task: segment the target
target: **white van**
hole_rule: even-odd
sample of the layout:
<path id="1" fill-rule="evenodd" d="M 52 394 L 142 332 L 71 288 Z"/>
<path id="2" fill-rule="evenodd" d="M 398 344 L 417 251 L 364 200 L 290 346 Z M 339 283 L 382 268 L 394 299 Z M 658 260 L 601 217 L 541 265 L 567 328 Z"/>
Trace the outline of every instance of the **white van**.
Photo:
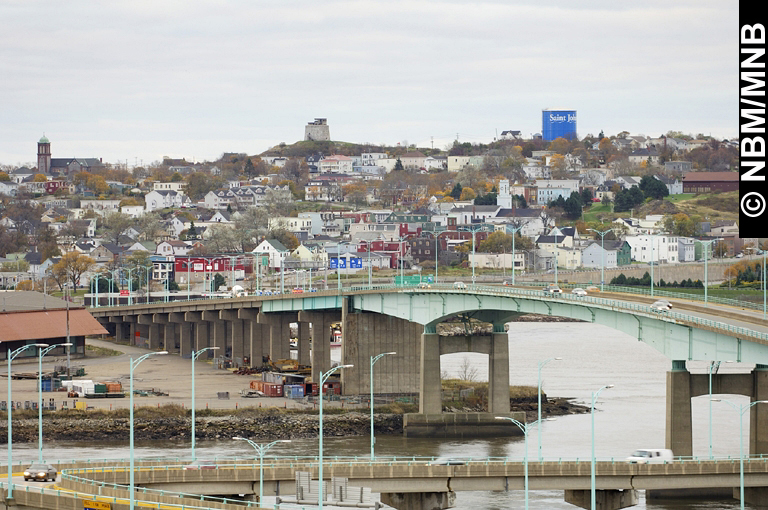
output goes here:
<path id="1" fill-rule="evenodd" d="M 626 460 L 630 463 L 637 464 L 659 464 L 672 462 L 674 458 L 672 450 L 666 449 L 638 449 Z"/>

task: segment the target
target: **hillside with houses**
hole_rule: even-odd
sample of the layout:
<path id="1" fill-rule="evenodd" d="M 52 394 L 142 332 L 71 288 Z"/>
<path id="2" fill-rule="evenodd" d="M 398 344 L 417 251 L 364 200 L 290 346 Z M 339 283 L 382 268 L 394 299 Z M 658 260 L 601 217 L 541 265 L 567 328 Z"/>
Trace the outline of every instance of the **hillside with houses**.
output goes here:
<path id="1" fill-rule="evenodd" d="M 736 213 L 738 143 L 671 132 L 658 138 L 627 133 L 570 140 L 521 139 L 519 131 L 507 130 L 491 144 L 454 143 L 446 148 L 382 147 L 310 139 L 291 145 L 282 144 L 259 155 L 225 153 L 215 162 L 195 162 L 169 158 L 146 167 L 109 164 L 96 157 L 53 159 L 50 140 L 44 137 L 38 142 L 38 166 L 3 166 L 0 175 L 0 286 L 7 289 L 83 287 L 104 292 L 152 290 L 208 292 L 238 284 L 248 289 L 274 285 L 275 275 L 302 273 L 290 285 L 326 278 L 335 271 L 385 274 L 392 269 L 433 271 L 435 266 L 474 269 L 499 274 L 512 269 L 526 273 L 566 269 L 616 267 L 638 263 L 677 264 L 702 260 L 706 246 L 712 246 L 708 256 L 730 257 L 761 252 L 761 239 L 740 237 Z"/>

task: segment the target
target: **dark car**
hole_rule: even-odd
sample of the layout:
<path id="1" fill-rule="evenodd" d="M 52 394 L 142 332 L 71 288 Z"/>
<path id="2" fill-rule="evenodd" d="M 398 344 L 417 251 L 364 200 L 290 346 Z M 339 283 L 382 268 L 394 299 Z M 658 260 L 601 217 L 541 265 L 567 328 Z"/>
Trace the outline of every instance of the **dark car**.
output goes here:
<path id="1" fill-rule="evenodd" d="M 35 463 L 30 466 L 23 473 L 25 481 L 33 480 L 36 481 L 55 481 L 57 477 L 57 470 L 52 465 Z"/>

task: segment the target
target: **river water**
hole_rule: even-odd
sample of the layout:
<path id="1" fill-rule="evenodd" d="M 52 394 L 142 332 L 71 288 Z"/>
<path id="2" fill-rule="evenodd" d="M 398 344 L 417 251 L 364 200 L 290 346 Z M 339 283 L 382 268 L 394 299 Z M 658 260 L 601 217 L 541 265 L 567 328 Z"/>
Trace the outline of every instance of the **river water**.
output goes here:
<path id="1" fill-rule="evenodd" d="M 608 383 L 616 386 L 600 393 L 595 419 L 596 455 L 598 459 L 623 459 L 637 448 L 663 448 L 665 436 L 665 376 L 672 362 L 645 344 L 625 334 L 603 326 L 584 323 L 510 323 L 510 385 L 537 385 L 538 362 L 555 357 L 562 357 L 545 365 L 542 371 L 543 390 L 550 396 L 569 397 L 589 405 L 592 393 Z M 472 457 L 503 456 L 522 460 L 525 445 L 521 437 L 465 440 L 430 440 L 380 436 L 376 443 L 376 455 L 398 455 Z M 562 417 L 542 424 L 542 457 L 546 459 L 591 459 L 591 422 L 589 414 Z M 739 414 L 725 403 L 713 403 L 713 455 L 739 457 Z M 48 460 L 128 458 L 127 444 L 105 443 L 46 443 L 45 456 Z M 524 508 L 524 491 L 503 492 L 457 492 L 455 507 L 459 510 L 497 510 Z M 692 400 L 694 446 L 694 456 L 709 456 L 709 398 L 704 396 Z M 690 510 L 739 508 L 735 500 L 646 502 L 641 490 L 640 504 L 631 508 Z M 468 360 L 476 371 L 478 380 L 487 380 L 487 355 L 460 353 L 442 356 L 442 371 L 450 376 L 458 375 Z M 324 439 L 325 457 L 369 454 L 369 437 Z M 197 441 L 198 458 L 249 455 L 248 445 L 237 441 Z M 136 457 L 183 456 L 188 455 L 188 445 L 136 442 Z M 577 508 L 564 502 L 562 491 L 530 491 L 530 509 L 572 509 Z M 270 453 L 294 455 L 316 455 L 317 439 L 303 439 L 275 447 Z M 14 461 L 36 459 L 38 446 L 34 443 L 14 445 Z M 529 432 L 529 455 L 532 460 L 538 456 L 538 435 L 535 427 Z M 749 372 L 754 365 L 732 363 L 721 365 L 721 372 Z M 688 362 L 691 372 L 706 373 L 707 362 Z M 731 395 L 723 397 L 737 404 L 748 402 L 746 397 Z M 748 445 L 748 419 L 744 419 L 744 441 Z"/>

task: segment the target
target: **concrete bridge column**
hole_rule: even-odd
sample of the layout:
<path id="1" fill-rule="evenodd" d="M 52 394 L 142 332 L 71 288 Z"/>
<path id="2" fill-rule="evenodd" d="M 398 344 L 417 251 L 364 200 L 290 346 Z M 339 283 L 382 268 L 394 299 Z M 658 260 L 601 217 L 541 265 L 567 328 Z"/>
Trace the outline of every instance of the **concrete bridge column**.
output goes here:
<path id="1" fill-rule="evenodd" d="M 616 510 L 633 506 L 639 504 L 637 490 L 627 490 L 596 490 L 596 508 L 599 510 Z M 565 490 L 564 502 L 586 509 L 591 509 L 591 490 Z"/>
<path id="2" fill-rule="evenodd" d="M 218 351 L 207 351 L 205 358 L 210 358 L 224 356 L 226 348 L 226 323 L 220 320 L 219 310 L 204 310 L 202 313 L 202 319 L 208 323 L 208 330 L 207 341 L 205 345 L 198 345 L 197 350 L 207 347 L 218 347 Z"/>
<path id="3" fill-rule="evenodd" d="M 753 406 L 750 410 L 750 447 L 749 451 L 751 455 L 763 454 L 768 454 L 768 404 L 760 404 Z M 752 401 L 768 400 L 768 365 L 757 364 L 752 373 L 754 389 L 752 393 L 753 397 Z M 764 501 L 768 501 L 767 497 Z"/>
<path id="4" fill-rule="evenodd" d="M 500 414 L 505 415 L 509 413 L 510 409 L 509 383 L 510 379 L 509 368 L 509 336 L 504 330 L 504 323 L 499 325 L 493 324 L 494 329 L 492 337 L 491 352 L 489 358 L 489 390 L 488 411 L 492 414 Z"/>
<path id="5" fill-rule="evenodd" d="M 148 337 L 147 348 L 154 350 L 159 350 L 161 347 L 161 340 L 159 328 L 160 325 L 153 320 L 155 314 L 148 315 L 144 314 L 145 315 L 139 315 L 137 319 L 138 324 L 146 326 L 148 330 Z"/>
<path id="6" fill-rule="evenodd" d="M 259 367 L 262 363 L 262 356 L 267 353 L 262 351 L 263 338 L 265 338 L 263 331 L 264 326 L 257 323 L 259 310 L 256 308 L 242 308 L 238 310 L 238 318 L 243 321 L 243 349 L 242 356 L 249 358 L 249 367 Z"/>
<path id="7" fill-rule="evenodd" d="M 425 327 L 421 339 L 420 391 L 419 414 L 442 414 L 440 358 L 440 338 L 434 326 L 430 327 Z"/>
<path id="8" fill-rule="evenodd" d="M 298 322 L 297 354 L 298 354 L 297 358 L 300 365 L 308 366 L 311 365 L 310 350 L 310 323 L 306 322 Z"/>
<path id="9" fill-rule="evenodd" d="M 447 492 L 404 493 L 381 493 L 381 502 L 399 510 L 441 510 L 451 508 L 455 506 L 455 492 L 449 491 Z"/>
<path id="10" fill-rule="evenodd" d="M 117 337 L 121 334 L 121 327 L 123 323 L 122 317 L 103 317 L 101 318 L 97 318 L 98 322 L 106 329 L 111 332 L 114 330 L 115 341 L 117 341 Z"/>
<path id="11" fill-rule="evenodd" d="M 229 354 L 234 363 L 236 357 L 242 359 L 244 350 L 243 341 L 243 321 L 238 318 L 238 310 L 220 310 L 220 317 L 228 323 L 231 329 L 230 346 L 229 344 L 230 352 L 227 353 L 226 348 L 220 355 Z"/>
<path id="12" fill-rule="evenodd" d="M 673 360 L 671 371 L 667 372 L 666 403 L 666 433 L 665 442 L 666 448 L 671 449 L 676 456 L 692 456 L 692 427 L 691 404 L 691 373 L 687 370 L 685 360 Z"/>
<path id="13" fill-rule="evenodd" d="M 290 358 L 290 323 L 295 321 L 295 314 L 279 313 L 264 314 L 260 312 L 257 319 L 258 323 L 270 326 L 269 355 L 271 360 L 286 359 Z"/>
<path id="14" fill-rule="evenodd" d="M 340 313 L 336 311 L 318 312 L 298 311 L 298 321 L 304 323 L 312 323 L 311 373 L 312 381 L 318 382 L 320 372 L 326 372 L 331 368 L 330 355 L 330 325 L 334 322 L 340 320 Z"/>
<path id="15" fill-rule="evenodd" d="M 179 355 L 182 357 L 191 354 L 192 348 L 192 322 L 186 320 L 185 313 L 181 312 L 175 312 L 173 313 L 169 313 L 168 318 L 169 322 L 178 325 L 180 338 L 179 339 Z"/>
<path id="16" fill-rule="evenodd" d="M 176 328 L 174 324 L 170 322 L 167 314 L 153 314 L 153 323 L 158 325 L 158 334 L 160 329 L 160 326 L 162 326 L 163 339 L 161 344 L 163 349 L 164 350 L 170 353 L 176 352 L 175 333 Z"/>

